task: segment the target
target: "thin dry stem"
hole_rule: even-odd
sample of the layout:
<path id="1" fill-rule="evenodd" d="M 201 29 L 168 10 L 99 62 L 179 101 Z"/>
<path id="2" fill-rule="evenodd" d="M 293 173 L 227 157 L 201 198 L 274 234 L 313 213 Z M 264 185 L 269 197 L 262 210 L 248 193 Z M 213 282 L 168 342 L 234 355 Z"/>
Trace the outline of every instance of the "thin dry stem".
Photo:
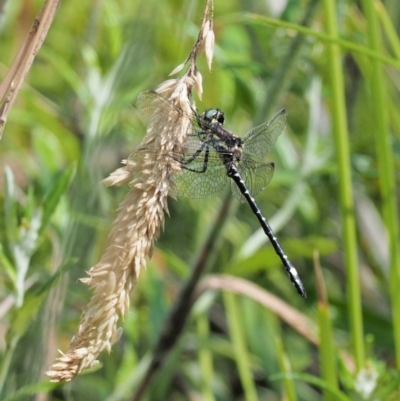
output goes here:
<path id="1" fill-rule="evenodd" d="M 314 323 L 307 317 L 283 301 L 279 298 L 253 283 L 240 278 L 227 275 L 209 275 L 200 285 L 196 297 L 197 298 L 207 290 L 215 289 L 229 291 L 237 293 L 253 299 L 257 302 L 266 307 L 279 317 L 314 345 L 318 345 L 317 329 Z"/>
<path id="2" fill-rule="evenodd" d="M 6 76 L 0 86 L 0 140 L 5 126 L 8 114 L 15 100 L 34 59 L 46 36 L 54 17 L 59 4 L 61 0 L 47 0 L 34 21 L 30 31 L 25 41 L 13 62 Z"/>
<path id="3" fill-rule="evenodd" d="M 213 30 L 213 4 L 212 0 L 207 0 L 202 20 L 202 23 L 197 40 L 191 52 L 185 62 L 176 67 L 169 75 L 173 75 L 181 71 L 188 62 L 189 64 L 187 74 L 195 79 L 194 83 L 200 99 L 202 95 L 202 77 L 196 66 L 196 62 L 197 56 L 200 50 L 204 50 L 209 70 L 211 70 L 215 37 Z"/>
<path id="4" fill-rule="evenodd" d="M 113 173 L 104 181 L 108 185 L 130 184 L 131 189 L 120 206 L 109 237 L 109 245 L 98 263 L 88 271 L 89 277 L 80 280 L 93 289 L 93 296 L 83 314 L 77 333 L 72 339 L 69 351 L 61 356 L 49 369 L 46 373 L 53 381 L 69 381 L 84 369 L 92 367 L 98 363 L 96 359 L 100 352 L 106 349 L 110 351 L 112 344 L 117 341 L 121 333 L 117 326 L 118 319 L 128 311 L 131 290 L 146 262 L 146 257 L 151 257 L 154 242 L 157 238 L 164 223 L 164 212 L 168 212 L 167 199 L 171 176 L 180 170 L 179 164 L 166 156 L 172 152 L 183 152 L 185 143 L 190 126 L 190 119 L 181 119 L 181 111 L 189 115 L 194 111 L 189 98 L 194 87 L 201 92 L 201 78 L 195 65 L 198 50 L 202 48 L 203 38 L 199 46 L 197 42 L 189 57 L 190 63 L 186 73 L 180 78 L 166 81 L 156 90 L 177 107 L 170 110 L 167 121 L 164 113 L 157 113 L 158 104 L 154 104 L 153 111 L 141 148 L 158 149 L 158 155 L 156 161 L 153 156 L 140 151 L 141 156 Z M 213 26 L 209 21 L 210 13 L 207 8 L 208 19 L 203 17 L 203 22 Z M 201 32 L 205 29 L 202 25 Z"/>

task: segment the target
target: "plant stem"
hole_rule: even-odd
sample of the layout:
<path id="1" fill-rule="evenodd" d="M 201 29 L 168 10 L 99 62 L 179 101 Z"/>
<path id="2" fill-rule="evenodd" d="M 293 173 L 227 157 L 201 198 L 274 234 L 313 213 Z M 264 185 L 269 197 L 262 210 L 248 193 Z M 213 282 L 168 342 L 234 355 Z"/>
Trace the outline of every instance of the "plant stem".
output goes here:
<path id="1" fill-rule="evenodd" d="M 398 215 L 396 193 L 396 183 L 393 156 L 391 146 L 391 139 L 387 106 L 389 102 L 386 82 L 381 64 L 379 61 L 371 59 L 371 74 L 369 81 L 372 99 L 374 99 L 372 111 L 375 124 L 377 158 L 379 168 L 378 168 L 383 217 L 387 228 L 389 244 L 390 266 L 390 285 L 394 333 L 395 351 L 397 367 L 400 368 L 400 299 L 398 291 L 400 284 L 400 263 Z M 372 50 L 384 51 L 381 40 L 381 33 L 378 24 L 378 17 L 375 10 L 374 1 L 370 0 L 363 0 L 363 6 L 368 24 L 368 36 L 369 44 Z"/>
<path id="2" fill-rule="evenodd" d="M 347 293 L 349 317 L 353 349 L 357 370 L 360 370 L 364 363 L 365 354 L 363 336 L 363 329 L 362 312 L 358 266 L 356 235 L 354 209 L 352 191 L 350 158 L 347 125 L 341 50 L 338 45 L 331 43 L 327 45 L 327 64 L 329 69 L 332 97 L 333 132 L 335 140 L 339 179 L 339 198 L 342 221 L 342 230 L 344 253 L 347 278 Z M 329 36 L 338 37 L 335 0 L 323 0 L 326 29 Z"/>
<path id="3" fill-rule="evenodd" d="M 256 388 L 251 371 L 251 366 L 249 354 L 245 344 L 245 337 L 238 313 L 238 306 L 235 297 L 237 296 L 230 292 L 224 292 L 223 296 L 229 328 L 229 332 L 231 338 L 234 356 L 238 369 L 240 379 L 244 394 L 244 399 L 251 401 L 257 401 L 258 397 Z"/>
<path id="4" fill-rule="evenodd" d="M 246 13 L 232 15 L 224 21 L 227 23 L 236 23 L 253 24 L 267 27 L 271 26 L 285 29 L 295 31 L 300 34 L 315 38 L 319 40 L 323 43 L 331 43 L 339 45 L 343 49 L 348 50 L 356 54 L 366 55 L 370 58 L 376 59 L 388 65 L 399 68 L 400 64 L 399 60 L 393 57 L 389 57 L 384 54 L 378 53 L 363 45 L 361 45 L 349 40 L 344 40 L 337 36 L 332 36 L 304 26 L 255 14 Z"/>
<path id="5" fill-rule="evenodd" d="M 337 364 L 337 355 L 331 351 L 335 349 L 333 332 L 327 297 L 326 288 L 322 273 L 321 267 L 319 261 L 319 255 L 315 250 L 314 255 L 314 269 L 316 278 L 318 299 L 317 308 L 317 320 L 319 328 L 319 336 L 320 340 L 319 351 L 319 355 L 321 374 L 322 378 L 333 388 L 338 389 Z M 323 392 L 325 401 L 332 401 L 336 400 L 335 396 L 331 392 L 324 388 Z"/>
<path id="6" fill-rule="evenodd" d="M 214 373 L 213 362 L 213 355 L 209 348 L 206 345 L 210 335 L 209 330 L 209 322 L 207 316 L 199 316 L 197 319 L 197 331 L 200 342 L 199 353 L 199 363 L 201 371 L 202 383 L 201 387 L 202 391 L 203 401 L 214 401 L 216 400 L 212 390 L 212 385 Z"/>
<path id="7" fill-rule="evenodd" d="M 291 365 L 288 356 L 285 352 L 281 336 L 275 336 L 274 342 L 275 342 L 277 353 L 279 366 L 282 374 L 290 376 L 292 373 Z M 283 380 L 284 397 L 283 398 L 289 401 L 297 401 L 297 397 L 293 379 L 290 377 L 285 377 Z"/>

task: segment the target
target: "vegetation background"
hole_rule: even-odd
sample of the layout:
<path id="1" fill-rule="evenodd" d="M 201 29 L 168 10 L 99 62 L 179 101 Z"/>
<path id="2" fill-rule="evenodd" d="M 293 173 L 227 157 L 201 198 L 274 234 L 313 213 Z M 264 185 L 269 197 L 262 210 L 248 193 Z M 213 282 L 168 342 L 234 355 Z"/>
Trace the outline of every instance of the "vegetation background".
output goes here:
<path id="1" fill-rule="evenodd" d="M 277 165 L 272 184 L 256 198 L 283 246 L 298 269 L 309 295 L 305 301 L 297 295 L 247 205 L 229 204 L 229 215 L 219 227 L 214 253 L 208 259 L 208 278 L 183 334 L 141 400 L 399 400 L 400 330 L 398 195 L 400 140 L 400 4 L 397 0 L 377 1 L 239 1 L 215 0 L 214 27 L 216 42 L 212 72 L 208 73 L 205 60 L 199 60 L 204 92 L 202 101 L 195 97 L 198 109 L 217 107 L 225 111 L 228 128 L 241 135 L 285 106 L 288 112 L 288 127 L 269 156 Z M 77 281 L 99 258 L 104 249 L 111 222 L 127 188 L 104 188 L 100 183 L 140 142 L 146 129 L 133 105 L 139 92 L 158 86 L 186 57 L 196 39 L 204 5 L 201 1 L 178 1 L 64 0 L 7 121 L 0 148 L 0 400 L 130 400 L 142 378 L 165 318 L 184 283 L 227 198 L 169 201 L 170 215 L 155 250 L 132 295 L 131 310 L 122 323 L 123 335 L 110 354 L 101 355 L 102 367 L 61 385 L 49 383 L 43 374 L 56 356 L 56 348 L 66 351 L 79 322 L 80 313 L 90 299 L 90 290 Z M 8 1 L 0 1 L 0 76 L 4 76 L 42 4 L 42 0 Z M 250 288 L 230 277 L 258 284 Z M 211 278 L 220 279 L 213 291 Z"/>

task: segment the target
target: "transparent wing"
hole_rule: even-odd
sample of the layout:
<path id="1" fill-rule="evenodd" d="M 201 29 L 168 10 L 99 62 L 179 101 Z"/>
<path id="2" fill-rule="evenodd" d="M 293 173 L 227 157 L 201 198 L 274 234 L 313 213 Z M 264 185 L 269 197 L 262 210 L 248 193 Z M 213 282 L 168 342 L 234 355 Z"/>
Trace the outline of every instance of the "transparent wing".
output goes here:
<path id="1" fill-rule="evenodd" d="M 238 167 L 239 172 L 247 187 L 250 193 L 253 197 L 263 190 L 270 182 L 273 176 L 274 170 L 274 163 L 264 162 L 266 163 L 258 163 L 249 159 L 242 162 Z M 233 195 L 240 201 L 245 203 L 246 199 L 232 180 L 231 187 Z"/>
<path id="2" fill-rule="evenodd" d="M 219 136 L 213 133 L 213 126 L 202 120 L 200 128 L 196 112 L 191 115 L 187 114 L 167 99 L 155 91 L 151 90 L 140 93 L 136 104 L 140 114 L 146 122 L 161 129 L 168 122 L 186 119 L 190 122 L 186 142 L 183 149 L 181 144 L 177 149 L 182 149 L 181 153 L 173 152 L 164 155 L 157 153 L 157 149 L 145 146 L 132 154 L 127 161 L 127 167 L 137 172 L 136 167 L 153 168 L 162 164 L 170 171 L 177 171 L 172 166 L 179 165 L 181 170 L 170 177 L 170 190 L 171 194 L 194 198 L 203 198 L 216 195 L 223 189 L 227 182 L 226 168 L 223 162 L 224 156 L 223 146 L 218 146 L 218 152 L 214 149 Z M 272 178 L 274 167 L 273 163 L 258 163 L 251 159 L 255 157 L 262 159 L 270 151 L 285 126 L 286 110 L 281 110 L 269 121 L 249 131 L 243 139 L 243 149 L 242 160 L 238 166 L 239 171 L 250 192 L 254 196 L 260 192 L 269 183 Z M 233 194 L 241 201 L 245 200 L 243 196 L 233 183 L 232 190 Z"/>
<path id="3" fill-rule="evenodd" d="M 142 92 L 137 97 L 136 106 L 140 114 L 145 121 L 145 122 L 149 123 L 157 119 L 165 119 L 166 116 L 170 115 L 174 115 L 180 118 L 186 118 L 192 120 L 191 116 L 184 113 L 184 112 L 163 96 L 153 90 L 150 90 Z"/>
<path id="4" fill-rule="evenodd" d="M 226 173 L 226 169 L 221 159 L 222 153 L 217 153 L 215 149 L 195 138 L 189 138 L 184 151 L 180 153 L 172 152 L 162 155 L 156 149 L 148 147 L 140 148 L 131 154 L 127 161 L 127 167 L 136 173 L 136 165 L 144 166 L 146 169 L 162 165 L 169 170 L 169 166 L 179 164 L 181 170 L 170 177 L 170 194 L 192 198 L 205 198 L 217 195 L 225 186 L 228 180 Z"/>
<path id="5" fill-rule="evenodd" d="M 263 159 L 276 143 L 277 139 L 284 129 L 286 122 L 286 110 L 282 109 L 270 120 L 256 127 L 248 132 L 243 139 L 243 143 L 244 153 Z"/>
<path id="6" fill-rule="evenodd" d="M 190 164 L 190 168 L 195 168 L 198 170 L 189 170 L 184 168 L 172 177 L 172 184 L 170 189 L 173 194 L 197 199 L 211 197 L 220 193 L 226 185 L 228 180 L 225 165 L 219 160 L 211 159 L 207 164 L 207 168 L 204 172 L 200 172 L 203 166 L 203 161 L 197 161 Z"/>

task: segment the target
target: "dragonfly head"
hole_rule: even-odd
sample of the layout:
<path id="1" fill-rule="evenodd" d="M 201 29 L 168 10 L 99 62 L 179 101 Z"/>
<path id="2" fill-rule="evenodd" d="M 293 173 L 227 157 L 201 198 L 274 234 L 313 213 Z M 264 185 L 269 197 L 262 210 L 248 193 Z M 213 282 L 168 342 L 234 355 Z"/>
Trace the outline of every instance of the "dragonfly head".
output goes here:
<path id="1" fill-rule="evenodd" d="M 204 112 L 203 115 L 204 120 L 212 124 L 218 123 L 221 125 L 223 125 L 225 119 L 224 114 L 223 112 L 218 109 L 209 109 Z"/>

